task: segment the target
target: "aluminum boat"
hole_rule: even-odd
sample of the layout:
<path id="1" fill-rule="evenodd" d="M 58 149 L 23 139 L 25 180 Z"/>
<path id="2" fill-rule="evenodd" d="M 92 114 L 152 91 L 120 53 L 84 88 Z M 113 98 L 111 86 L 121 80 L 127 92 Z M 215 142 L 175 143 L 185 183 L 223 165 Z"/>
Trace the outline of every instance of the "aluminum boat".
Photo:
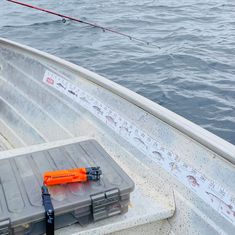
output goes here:
<path id="1" fill-rule="evenodd" d="M 193 123 L 157 104 L 99 75 L 79 66 L 49 54 L 2 38 L 0 42 L 0 159 L 8 158 L 44 149 L 53 146 L 58 146 L 86 139 L 95 139 L 134 181 L 135 189 L 131 196 L 131 202 L 128 213 L 95 222 L 84 227 L 76 224 L 57 230 L 56 234 L 190 234 L 235 234 L 235 146 Z"/>

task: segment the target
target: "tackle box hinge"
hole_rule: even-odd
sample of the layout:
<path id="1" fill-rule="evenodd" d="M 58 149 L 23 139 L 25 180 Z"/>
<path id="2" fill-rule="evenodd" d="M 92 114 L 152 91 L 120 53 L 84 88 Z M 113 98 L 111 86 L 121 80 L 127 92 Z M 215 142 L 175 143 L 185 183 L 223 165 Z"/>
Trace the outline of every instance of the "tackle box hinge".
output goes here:
<path id="1" fill-rule="evenodd" d="M 93 195 L 91 195 L 91 201 L 92 213 L 94 221 L 95 221 L 109 217 L 116 214 L 120 214 L 121 213 L 120 194 L 120 193 L 119 189 L 114 189 L 101 193 Z"/>
<path id="2" fill-rule="evenodd" d="M 8 219 L 3 219 L 5 220 L 0 220 L 0 235 L 8 235 L 12 234 L 10 232 L 10 220 Z"/>

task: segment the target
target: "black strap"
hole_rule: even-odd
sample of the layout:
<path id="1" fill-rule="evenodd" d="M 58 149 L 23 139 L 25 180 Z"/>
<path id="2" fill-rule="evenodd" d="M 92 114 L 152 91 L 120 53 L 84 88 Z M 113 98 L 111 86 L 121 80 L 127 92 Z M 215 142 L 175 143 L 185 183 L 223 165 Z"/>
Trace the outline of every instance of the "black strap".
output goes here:
<path id="1" fill-rule="evenodd" d="M 46 225 L 46 235 L 54 235 L 54 209 L 52 204 L 50 195 L 46 186 L 42 186 L 42 197 L 43 205 L 45 209 Z"/>

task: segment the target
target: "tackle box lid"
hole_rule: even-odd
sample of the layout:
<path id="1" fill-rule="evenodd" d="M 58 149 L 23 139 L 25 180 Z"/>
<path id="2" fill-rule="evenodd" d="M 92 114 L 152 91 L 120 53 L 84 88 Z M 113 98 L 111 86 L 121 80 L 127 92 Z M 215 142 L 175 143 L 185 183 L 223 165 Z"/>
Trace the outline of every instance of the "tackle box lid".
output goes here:
<path id="1" fill-rule="evenodd" d="M 44 172 L 49 171 L 84 167 L 99 166 L 103 172 L 100 181 L 89 181 L 85 183 L 73 183 L 62 185 L 58 185 L 49 187 L 49 191 L 51 195 L 52 201 L 55 211 L 55 218 L 59 215 L 74 211 L 87 207 L 91 207 L 91 213 L 94 213 L 96 206 L 104 205 L 111 201 L 120 200 L 134 190 L 134 183 L 130 178 L 119 166 L 101 146 L 96 140 L 86 140 L 80 142 L 69 144 L 40 151 L 0 160 L 0 231 L 9 222 L 11 227 L 15 227 L 24 224 L 34 223 L 45 219 L 45 211 L 42 202 L 41 187 L 43 183 L 43 176 Z M 96 217 L 99 219 L 99 212 Z"/>

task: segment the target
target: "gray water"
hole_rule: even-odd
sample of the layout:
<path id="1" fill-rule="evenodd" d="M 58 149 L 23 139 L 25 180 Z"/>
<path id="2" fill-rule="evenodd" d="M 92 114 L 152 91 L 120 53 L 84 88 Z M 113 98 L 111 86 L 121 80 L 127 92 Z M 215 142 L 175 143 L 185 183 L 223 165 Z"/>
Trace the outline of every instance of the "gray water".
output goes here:
<path id="1" fill-rule="evenodd" d="M 157 1 L 137 0 L 92 0 L 88 1 L 82 0 L 45 0 L 35 1 L 23 0 L 26 2 L 109 27 L 131 35 L 152 42 L 150 46 L 134 42 L 122 37 L 76 23 L 70 22 L 63 23 L 60 18 L 20 6 L 1 0 L 0 7 L 0 36 L 34 47 L 58 56 L 98 73 L 146 97 L 171 110 L 196 123 L 219 136 L 235 144 L 235 20 L 235 1 L 227 0 L 208 1 L 204 0 L 161 0 Z"/>

